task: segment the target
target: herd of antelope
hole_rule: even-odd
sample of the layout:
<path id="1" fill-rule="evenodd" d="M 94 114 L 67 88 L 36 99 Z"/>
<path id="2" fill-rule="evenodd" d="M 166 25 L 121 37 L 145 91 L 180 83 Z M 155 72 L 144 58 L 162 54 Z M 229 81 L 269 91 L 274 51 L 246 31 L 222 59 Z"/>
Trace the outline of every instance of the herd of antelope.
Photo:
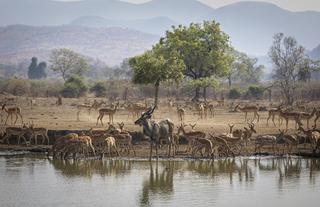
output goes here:
<path id="1" fill-rule="evenodd" d="M 271 119 L 275 128 L 277 125 L 274 118 L 278 118 L 278 128 L 282 125 L 283 120 L 285 120 L 285 130 L 280 129 L 278 134 L 255 135 L 257 124 L 261 118 L 259 112 L 261 107 L 247 104 L 242 106 L 238 103 L 232 110 L 245 113 L 245 122 L 247 126 L 235 129 L 235 124 L 229 124 L 229 131 L 225 133 L 207 133 L 203 131 L 195 130 L 196 124 L 189 124 L 191 130 L 187 131 L 186 118 L 186 111 L 191 110 L 196 111 L 192 114 L 200 119 L 211 119 L 215 117 L 215 107 L 225 107 L 224 100 L 219 100 L 216 105 L 209 102 L 190 103 L 192 102 L 179 103 L 169 100 L 167 105 L 171 110 L 175 110 L 178 117 L 178 123 L 176 126 L 173 121 L 169 119 L 154 121 L 154 112 L 159 109 L 155 106 L 150 108 L 147 103 L 133 103 L 131 102 L 123 104 L 117 103 L 107 107 L 104 101 L 96 101 L 92 104 L 77 104 L 77 120 L 80 121 L 80 112 L 84 110 L 88 111 L 90 120 L 90 114 L 92 110 L 98 111 L 98 115 L 96 125 L 103 124 L 104 115 L 109 117 L 108 128 L 101 130 L 85 130 L 78 133 L 71 133 L 56 139 L 51 150 L 48 154 L 52 154 L 53 158 L 67 159 L 72 156 L 75 160 L 78 156 L 98 156 L 102 158 L 105 154 L 121 156 L 123 153 L 136 155 L 133 142 L 135 136 L 139 135 L 144 140 L 148 140 L 150 144 L 150 150 L 149 159 L 151 159 L 154 148 L 156 153 L 156 157 L 158 160 L 158 149 L 167 145 L 166 153 L 168 157 L 184 153 L 194 157 L 199 154 L 203 157 L 213 158 L 219 156 L 236 156 L 244 153 L 249 154 L 250 146 L 254 146 L 254 153 L 260 152 L 265 147 L 272 147 L 274 154 L 282 148 L 283 152 L 286 147 L 289 155 L 295 147 L 295 151 L 299 151 L 299 145 L 310 145 L 310 149 L 314 154 L 319 150 L 320 144 L 320 131 L 317 127 L 317 121 L 320 117 L 320 110 L 315 108 L 310 112 L 290 110 L 282 105 L 268 110 L 267 125 Z M 0 143 L 5 143 L 10 144 L 9 140 L 13 137 L 17 137 L 19 145 L 22 138 L 25 145 L 38 144 L 38 137 L 42 137 L 41 144 L 50 143 L 47 128 L 36 128 L 33 123 L 25 124 L 23 119 L 21 106 L 8 106 L 5 102 L 2 106 L 1 116 L 1 120 L 6 126 L 10 116 L 11 121 L 11 125 L 15 125 L 20 118 L 23 127 L 9 126 L 2 133 Z M 118 123 L 118 128 L 114 124 L 114 116 L 120 109 L 124 109 L 128 111 L 128 119 L 131 115 L 135 120 L 134 124 L 143 127 L 143 133 L 124 130 L 124 122 Z M 296 134 L 288 134 L 288 127 L 289 121 L 295 122 Z M 181 142 L 188 143 L 185 151 L 178 150 Z M 249 112 L 253 114 L 253 119 L 249 120 L 248 117 Z M 314 124 L 310 130 L 309 125 L 313 118 Z M 307 128 L 302 127 L 305 120 Z"/>

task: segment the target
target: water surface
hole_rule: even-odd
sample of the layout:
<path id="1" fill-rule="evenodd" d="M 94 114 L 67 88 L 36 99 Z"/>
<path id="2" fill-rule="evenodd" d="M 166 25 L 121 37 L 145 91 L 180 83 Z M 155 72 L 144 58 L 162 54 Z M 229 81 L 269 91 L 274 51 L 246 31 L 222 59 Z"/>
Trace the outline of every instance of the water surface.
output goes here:
<path id="1" fill-rule="evenodd" d="M 24 206 L 28 207 L 41 206 L 132 206 L 235 206 L 252 206 L 267 207 L 276 206 L 301 207 L 302 205 L 319 206 L 320 186 L 320 159 L 284 158 L 241 158 L 210 161 L 162 161 L 150 163 L 146 161 L 120 160 L 54 161 L 31 155 L 0 156 L 0 206 Z"/>

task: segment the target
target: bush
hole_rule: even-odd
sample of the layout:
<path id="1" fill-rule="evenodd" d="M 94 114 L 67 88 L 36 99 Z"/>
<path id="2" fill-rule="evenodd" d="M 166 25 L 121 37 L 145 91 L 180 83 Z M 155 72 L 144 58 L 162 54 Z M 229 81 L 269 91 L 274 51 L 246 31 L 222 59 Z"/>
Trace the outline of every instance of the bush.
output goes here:
<path id="1" fill-rule="evenodd" d="M 65 97 L 73 98 L 77 97 L 77 98 L 85 94 L 85 93 L 88 89 L 88 87 L 82 76 L 77 75 L 73 75 L 65 82 L 63 90 L 61 92 L 62 96 Z"/>
<path id="2" fill-rule="evenodd" d="M 241 93 L 238 89 L 234 88 L 233 90 L 232 88 L 229 92 L 229 98 L 232 99 L 237 99 L 241 97 Z"/>
<path id="3" fill-rule="evenodd" d="M 22 79 L 15 78 L 8 80 L 5 89 L 7 92 L 17 96 L 21 96 L 27 94 L 29 94 L 30 90 L 30 82 L 27 82 L 29 81 Z"/>
<path id="4" fill-rule="evenodd" d="M 90 92 L 91 92 L 95 93 L 95 96 L 98 97 L 102 97 L 106 96 L 107 89 L 105 85 L 103 85 L 105 84 L 101 82 L 97 82 L 90 88 Z"/>
<path id="5" fill-rule="evenodd" d="M 258 86 L 250 86 L 247 91 L 246 94 L 246 98 L 252 98 L 261 99 L 263 97 L 264 89 L 262 87 Z"/>

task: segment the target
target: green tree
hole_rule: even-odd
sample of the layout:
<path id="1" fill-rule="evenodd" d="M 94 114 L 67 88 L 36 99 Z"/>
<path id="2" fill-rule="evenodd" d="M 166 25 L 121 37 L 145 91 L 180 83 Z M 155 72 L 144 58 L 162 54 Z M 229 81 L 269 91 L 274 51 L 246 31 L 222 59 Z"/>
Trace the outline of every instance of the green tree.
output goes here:
<path id="1" fill-rule="evenodd" d="M 228 72 L 230 59 L 228 51 L 230 51 L 229 38 L 220 28 L 219 24 L 214 21 L 205 21 L 201 24 L 197 24 L 191 23 L 188 27 L 184 26 L 173 27 L 172 31 L 167 31 L 166 36 L 160 39 L 160 43 L 164 49 L 170 52 L 174 51 L 183 62 L 185 66 L 184 71 L 184 75 L 188 78 L 194 80 L 207 80 L 203 78 L 214 78 L 226 76 Z M 201 84 L 195 87 L 195 95 L 193 100 L 198 100 L 200 97 Z"/>
<path id="2" fill-rule="evenodd" d="M 147 51 L 143 54 L 129 59 L 129 64 L 133 70 L 133 82 L 137 84 L 153 84 L 155 87 L 155 106 L 159 105 L 158 104 L 158 95 L 159 87 L 161 82 L 173 80 L 177 82 L 183 78 L 183 74 L 184 64 L 177 56 L 174 52 L 168 53 L 164 49 L 159 43 L 152 48 L 154 49 Z"/>
<path id="3" fill-rule="evenodd" d="M 88 89 L 88 88 L 87 84 L 82 76 L 76 75 L 72 75 L 65 81 L 64 88 L 61 93 L 64 97 L 68 97 L 73 98 L 82 96 Z"/>
<path id="4" fill-rule="evenodd" d="M 77 75 L 81 76 L 88 68 L 88 64 L 87 61 L 82 55 L 71 50 L 69 49 L 64 48 L 60 49 L 54 49 L 51 54 L 50 58 L 51 68 L 54 72 L 60 73 L 64 81 L 65 81 L 73 75 Z"/>
<path id="5" fill-rule="evenodd" d="M 45 70 L 47 66 L 48 65 L 44 62 L 39 63 L 39 66 L 38 63 L 38 59 L 35 57 L 34 56 L 31 60 L 31 63 L 28 69 L 28 78 L 31 79 L 39 79 L 46 78 L 46 74 Z"/>
<path id="6" fill-rule="evenodd" d="M 305 53 L 305 48 L 301 46 L 297 43 L 296 39 L 292 37 L 285 37 L 283 33 L 279 33 L 274 36 L 273 46 L 270 48 L 269 55 L 272 61 L 274 68 L 274 77 L 275 85 L 279 87 L 282 96 L 286 103 L 287 104 L 291 105 L 294 103 L 295 93 L 297 87 L 297 83 L 299 74 L 303 69 L 308 71 L 312 70 L 316 70 L 319 66 L 317 62 L 312 61 Z"/>
<path id="7" fill-rule="evenodd" d="M 256 59 L 258 58 L 250 58 L 247 54 L 232 50 L 230 53 L 231 58 L 230 59 L 230 68 L 229 72 L 227 76 L 229 87 L 231 87 L 233 82 L 240 82 L 240 81 L 247 84 L 255 84 L 259 82 L 262 74 L 264 66 L 262 65 L 257 65 L 258 60 Z"/>

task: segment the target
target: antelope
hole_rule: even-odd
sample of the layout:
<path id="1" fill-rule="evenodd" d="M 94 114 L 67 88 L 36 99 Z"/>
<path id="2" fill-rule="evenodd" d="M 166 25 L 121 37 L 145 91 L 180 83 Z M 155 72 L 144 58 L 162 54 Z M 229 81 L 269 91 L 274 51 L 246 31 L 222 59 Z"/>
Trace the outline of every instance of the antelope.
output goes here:
<path id="1" fill-rule="evenodd" d="M 31 139 L 34 138 L 35 140 L 35 145 L 37 145 L 37 137 L 40 136 L 42 137 L 42 143 L 40 144 L 44 144 L 45 138 L 47 141 L 48 146 L 49 144 L 49 139 L 48 134 L 47 136 L 48 130 L 45 128 L 35 128 L 33 127 L 35 126 L 31 125 L 28 130 L 31 134 L 31 136 L 29 140 L 31 144 Z"/>
<path id="2" fill-rule="evenodd" d="M 132 150 L 135 157 L 136 153 L 132 143 L 132 137 L 128 132 L 122 131 L 121 131 L 117 129 L 114 130 L 110 128 L 110 129 L 106 131 L 108 131 L 108 134 L 112 135 L 112 137 L 114 137 L 118 146 L 122 147 L 126 151 L 129 156 L 130 154 L 130 150 Z M 111 124 L 110 126 L 112 126 Z"/>
<path id="3" fill-rule="evenodd" d="M 217 100 L 218 106 L 218 107 L 222 107 L 226 104 L 224 104 L 224 99 L 220 99 L 222 100 Z"/>
<path id="4" fill-rule="evenodd" d="M 94 109 L 96 110 L 106 102 L 103 101 L 99 102 L 98 103 L 95 99 L 94 102 L 91 106 L 91 104 L 81 104 L 77 105 L 77 121 L 80 121 L 79 115 L 80 115 L 81 110 L 86 110 L 88 111 L 89 119 L 90 121 L 90 118 L 91 110 Z"/>
<path id="5" fill-rule="evenodd" d="M 8 145 L 9 145 L 9 138 L 12 136 L 17 136 L 18 138 L 18 146 L 20 143 L 20 139 L 23 138 L 25 144 L 28 145 L 29 143 L 26 138 L 25 135 L 27 131 L 27 127 L 25 125 L 21 128 L 22 127 L 7 127 L 5 130 L 5 134 L 6 134 L 0 142 L 3 143 L 4 143 L 5 139 L 6 140 Z"/>
<path id="6" fill-rule="evenodd" d="M 179 120 L 181 124 L 184 123 L 185 111 L 182 107 L 177 106 L 177 112 Z"/>
<path id="7" fill-rule="evenodd" d="M 246 147 L 247 145 L 247 144 L 250 139 L 251 138 L 253 133 L 257 133 L 254 127 L 255 126 L 253 122 L 252 123 L 248 123 L 249 129 L 246 127 L 244 127 L 244 130 L 242 134 L 243 134 L 243 139 L 245 142 Z"/>
<path id="8" fill-rule="evenodd" d="M 279 116 L 278 117 L 279 126 L 282 124 L 281 112 L 281 108 L 279 107 L 275 109 L 270 109 L 268 112 L 267 125 L 268 127 L 268 122 L 271 117 L 272 117 L 272 121 L 275 127 L 276 127 L 276 125 L 274 121 L 275 116 Z M 281 124 L 280 123 L 281 120 Z"/>
<path id="9" fill-rule="evenodd" d="M 103 125 L 103 124 L 102 120 L 104 116 L 105 115 L 109 115 L 109 122 L 112 123 L 113 123 L 113 117 L 117 110 L 119 106 L 119 101 L 117 105 L 114 105 L 116 106 L 112 109 L 108 108 L 103 108 L 99 109 L 99 116 L 98 116 L 96 125 L 98 126 L 99 120 L 100 120 L 102 127 Z"/>
<path id="10" fill-rule="evenodd" d="M 247 106 L 241 107 L 239 103 L 237 106 L 236 104 L 235 111 L 238 109 L 242 112 L 246 113 L 245 114 L 245 121 L 247 121 L 247 113 L 253 113 L 254 115 L 253 122 L 256 118 L 257 117 L 258 117 L 257 122 L 259 122 L 259 119 L 260 117 L 258 113 L 258 107 L 256 106 Z"/>
<path id="11" fill-rule="evenodd" d="M 203 103 L 199 103 L 198 105 L 197 103 L 196 109 L 198 113 L 198 114 L 202 120 L 204 116 L 206 117 L 204 104 Z"/>
<path id="12" fill-rule="evenodd" d="M 192 152 L 193 158 L 197 152 L 201 152 L 200 153 L 203 158 L 204 156 L 202 152 L 203 148 L 205 151 L 205 153 L 207 156 L 208 157 L 214 158 L 213 144 L 210 139 L 204 138 L 195 138 L 194 142 L 193 146 L 194 145 Z"/>
<path id="13" fill-rule="evenodd" d="M 295 112 L 286 112 L 282 110 L 280 110 L 280 115 L 286 122 L 286 129 L 288 129 L 288 124 L 289 120 L 291 120 L 295 121 L 295 130 L 297 127 L 297 120 L 299 120 L 299 113 Z"/>
<path id="14" fill-rule="evenodd" d="M 108 137 L 104 140 L 105 142 L 105 147 L 103 148 L 107 148 L 109 153 L 110 158 L 112 154 L 111 155 L 111 150 L 114 149 L 114 151 L 118 154 L 116 155 L 120 156 L 120 154 L 118 150 L 117 149 L 116 141 L 114 137 Z M 103 159 L 104 153 L 104 149 L 101 156 Z"/>
<path id="15" fill-rule="evenodd" d="M 155 105 L 153 108 L 151 108 L 144 113 L 143 113 L 139 119 L 135 121 L 135 124 L 138 125 L 143 126 L 143 131 L 146 136 L 150 137 L 150 151 L 149 160 L 151 160 L 153 146 L 153 142 L 155 144 L 157 161 L 158 159 L 158 148 L 160 141 L 161 138 L 166 139 L 167 142 L 169 146 L 168 147 L 168 156 L 170 156 L 171 148 L 172 147 L 174 147 L 173 138 L 174 123 L 170 120 L 168 119 L 157 122 L 151 120 L 152 113 L 153 113 L 156 107 Z M 174 155 L 175 150 L 173 148 L 173 157 Z"/>
<path id="16" fill-rule="evenodd" d="M 280 134 L 278 135 L 277 140 L 278 140 L 282 139 L 287 147 L 287 150 L 289 154 L 291 153 L 292 149 L 292 145 L 295 145 L 296 149 L 298 149 L 298 146 L 299 142 L 296 136 L 294 135 L 289 135 L 285 133 L 289 130 L 281 130 L 279 129 Z M 283 155 L 284 153 L 284 148 L 283 150 Z"/>
<path id="17" fill-rule="evenodd" d="M 183 136 L 187 139 L 188 143 L 187 150 L 186 148 L 186 153 L 192 150 L 192 147 L 194 140 L 196 137 L 201 138 L 205 138 L 206 136 L 207 135 L 203 132 L 199 131 L 194 131 L 186 132 L 184 128 L 184 127 L 188 126 L 186 125 L 181 124 L 178 128 L 178 136 Z"/>
<path id="18" fill-rule="evenodd" d="M 298 117 L 297 117 L 299 121 L 306 120 L 307 122 L 307 128 L 309 128 L 309 122 L 311 118 L 315 115 L 316 115 L 317 111 L 315 107 L 311 113 L 304 112 L 300 112 L 298 113 Z"/>
<path id="19" fill-rule="evenodd" d="M 315 118 L 316 117 L 314 121 L 314 128 L 318 127 L 317 126 L 316 123 L 317 125 L 317 121 L 320 117 L 320 110 L 318 109 L 315 114 Z"/>
<path id="20" fill-rule="evenodd" d="M 214 118 L 214 107 L 213 103 L 209 103 L 207 104 L 206 105 L 207 110 L 208 109 L 210 114 L 210 118 Z"/>
<path id="21" fill-rule="evenodd" d="M 147 104 L 133 103 L 129 103 L 127 107 L 126 108 L 129 112 L 128 116 L 130 116 L 130 112 L 133 116 L 134 117 L 139 117 L 140 114 L 145 111 L 149 109 L 147 106 Z"/>
<path id="22" fill-rule="evenodd" d="M 6 126 L 8 118 L 10 115 L 11 119 L 11 125 L 12 123 L 12 119 L 14 114 L 16 117 L 16 119 L 13 125 L 15 125 L 18 119 L 18 115 L 20 117 L 21 121 L 21 123 L 23 123 L 23 119 L 21 113 L 21 108 L 16 106 L 12 107 L 9 107 L 7 108 L 5 103 L 2 107 L 2 110 L 6 112 L 7 114 L 6 120 L 5 123 Z"/>
<path id="23" fill-rule="evenodd" d="M 214 145 L 218 145 L 219 147 L 219 149 L 223 149 L 225 153 L 226 156 L 230 154 L 234 157 L 235 156 L 233 151 L 231 149 L 227 141 L 224 139 L 220 137 L 216 136 L 214 136 L 214 134 L 209 133 L 209 137 L 210 136 L 212 140 Z"/>
<path id="24" fill-rule="evenodd" d="M 305 130 L 299 123 L 299 131 L 300 131 L 306 135 L 310 140 L 312 146 L 313 152 L 317 152 L 315 151 L 319 148 L 320 142 L 320 133 L 319 131 L 309 130 Z"/>

